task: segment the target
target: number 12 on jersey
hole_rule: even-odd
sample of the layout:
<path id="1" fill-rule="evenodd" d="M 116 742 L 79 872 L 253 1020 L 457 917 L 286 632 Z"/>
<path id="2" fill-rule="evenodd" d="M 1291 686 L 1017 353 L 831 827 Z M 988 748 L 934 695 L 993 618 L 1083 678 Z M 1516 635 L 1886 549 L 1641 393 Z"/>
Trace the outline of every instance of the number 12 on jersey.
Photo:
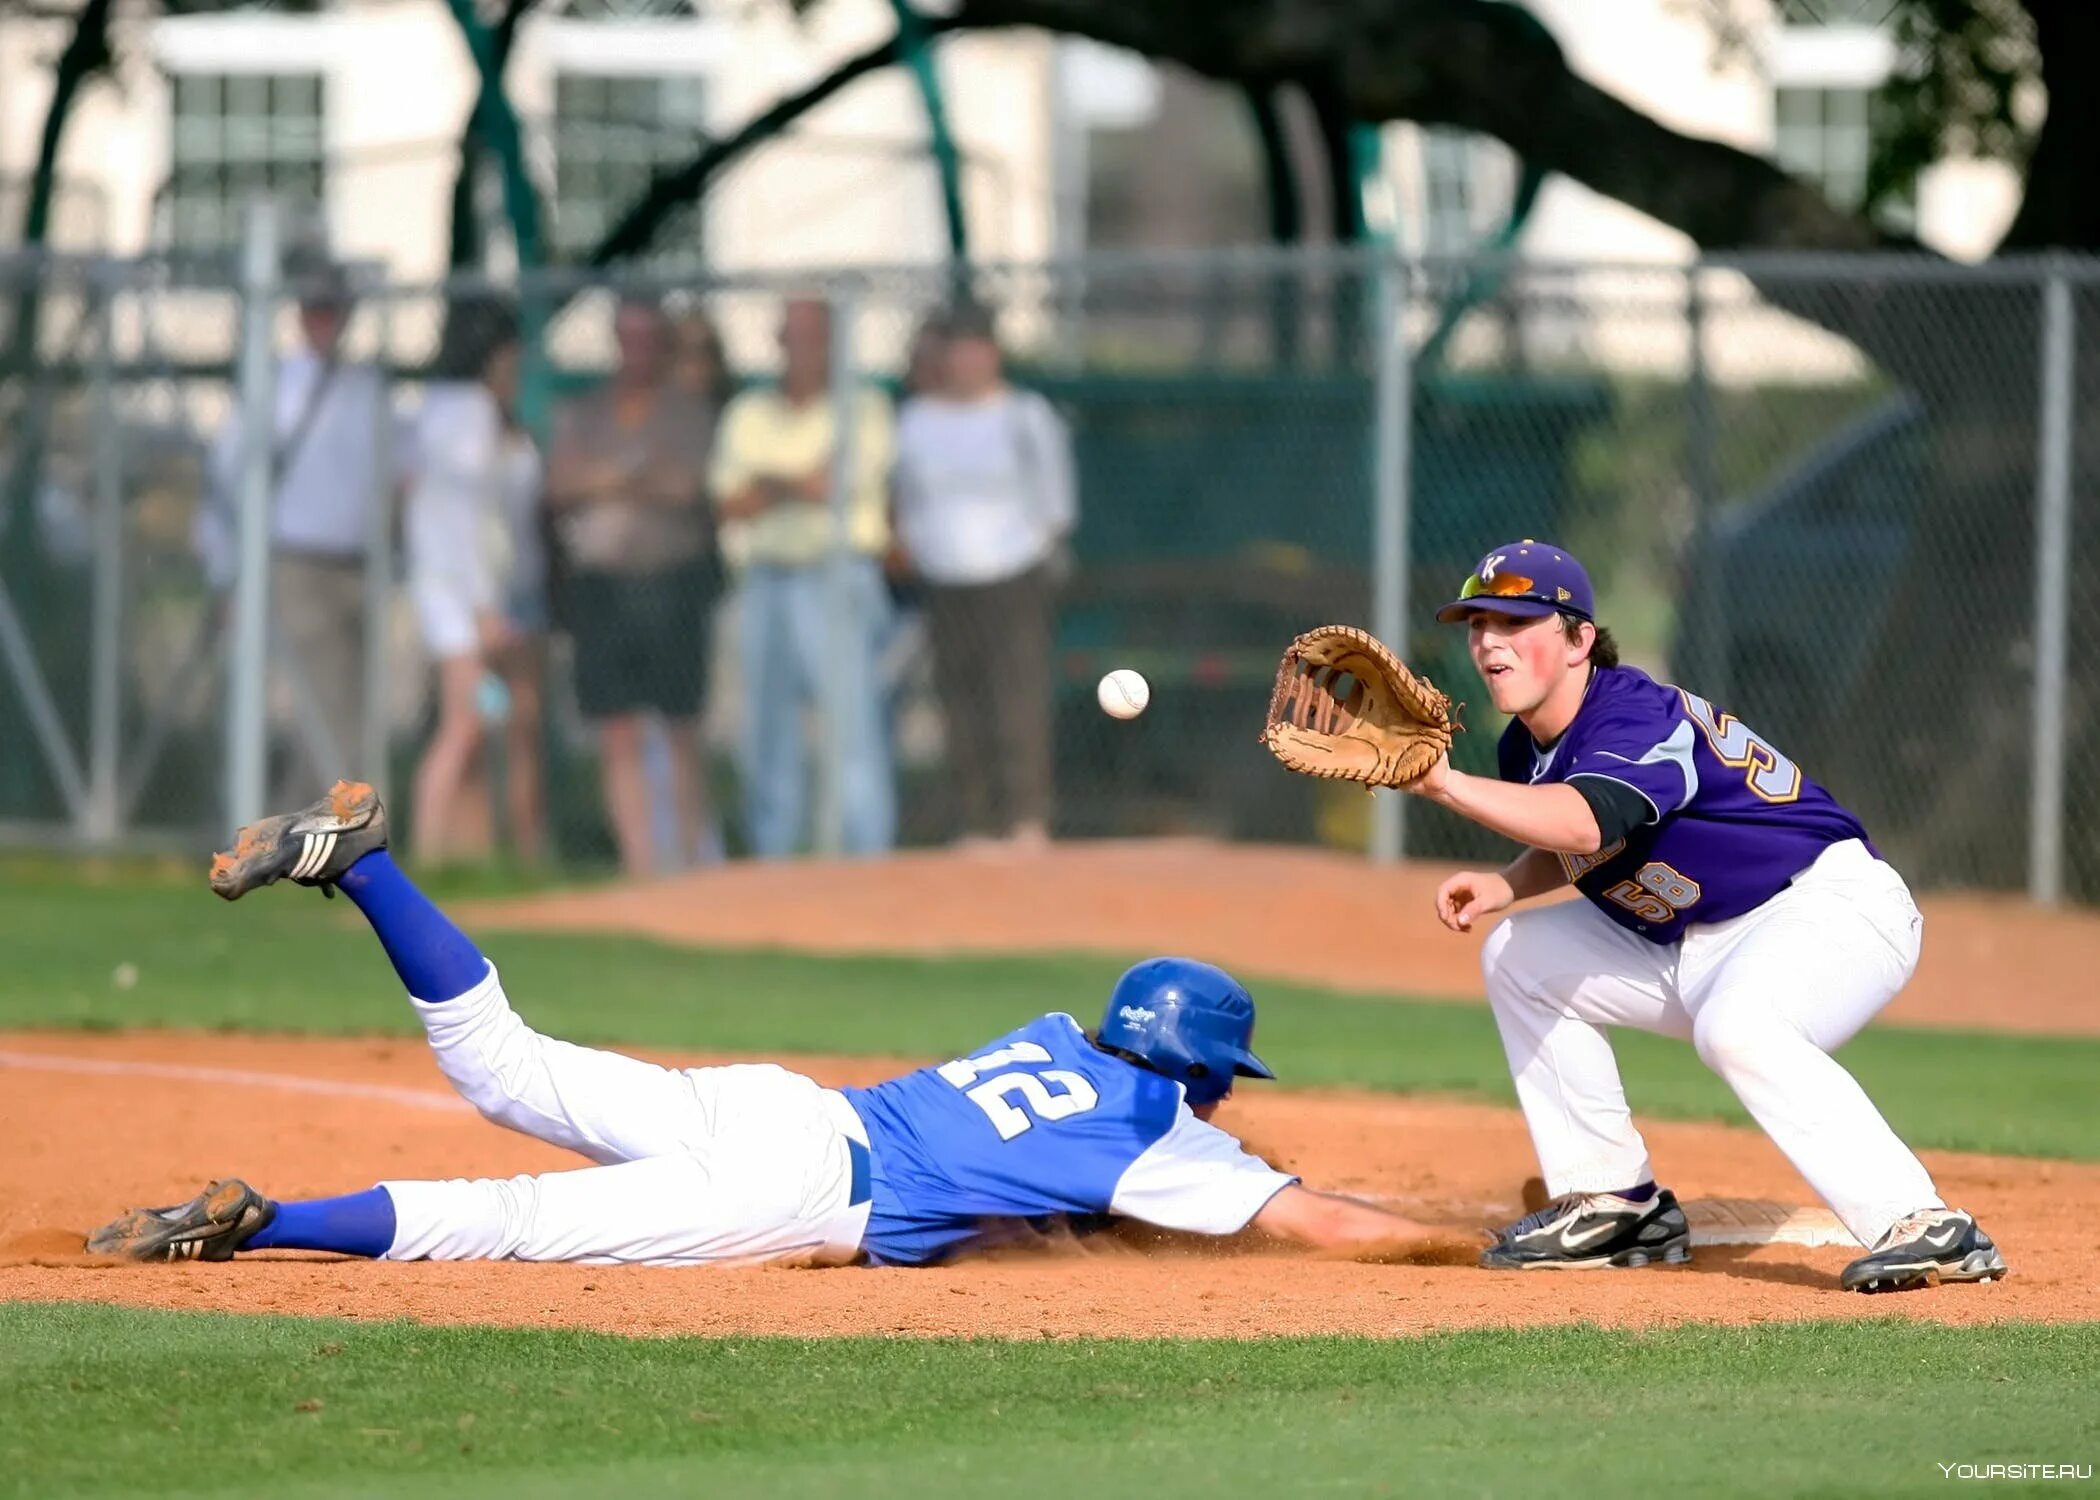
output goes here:
<path id="1" fill-rule="evenodd" d="M 979 1082 L 981 1075 L 1017 1063 L 1047 1063 L 1053 1060 L 1049 1051 L 1036 1043 L 1020 1042 L 975 1058 L 957 1059 L 941 1065 L 936 1072 L 984 1111 L 1002 1140 L 1011 1140 L 1031 1129 L 1037 1119 L 1055 1122 L 1094 1109 L 1099 1101 L 1097 1091 L 1083 1075 L 1069 1070 L 1047 1069 L 1035 1073 L 1013 1069 Z M 1026 1110 L 1011 1101 L 1016 1094 L 1027 1106 Z M 1062 1092 L 1052 1093 L 1049 1085 L 1056 1085 Z"/>

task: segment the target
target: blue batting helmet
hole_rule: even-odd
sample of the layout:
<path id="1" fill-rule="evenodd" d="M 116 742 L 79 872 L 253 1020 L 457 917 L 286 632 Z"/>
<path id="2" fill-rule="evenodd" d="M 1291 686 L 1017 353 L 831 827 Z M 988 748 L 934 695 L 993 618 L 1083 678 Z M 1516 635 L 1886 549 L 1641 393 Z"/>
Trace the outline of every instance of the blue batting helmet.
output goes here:
<path id="1" fill-rule="evenodd" d="M 1108 1000 L 1097 1038 L 1102 1045 L 1130 1054 L 1163 1075 L 1185 1086 L 1188 1103 L 1198 1106 L 1221 1099 L 1230 1091 L 1234 1075 L 1273 1079 L 1274 1073 L 1249 1049 L 1255 1016 L 1254 1002 L 1244 987 L 1218 967 L 1186 958 L 1158 957 L 1136 964 L 1119 979 Z"/>

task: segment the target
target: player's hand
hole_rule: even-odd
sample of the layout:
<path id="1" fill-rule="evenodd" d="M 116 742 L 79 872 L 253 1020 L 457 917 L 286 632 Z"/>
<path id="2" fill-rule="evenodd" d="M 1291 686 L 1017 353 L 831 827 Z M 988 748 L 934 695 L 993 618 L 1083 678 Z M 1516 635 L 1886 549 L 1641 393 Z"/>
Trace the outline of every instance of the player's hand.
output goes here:
<path id="1" fill-rule="evenodd" d="M 1439 757 L 1432 767 L 1415 780 L 1406 785 L 1405 790 L 1413 794 L 1432 800 L 1440 799 L 1447 788 L 1451 772 L 1448 754 Z"/>
<path id="2" fill-rule="evenodd" d="M 1448 878 L 1440 885 L 1435 898 L 1436 913 L 1441 923 L 1454 932 L 1470 931 L 1478 920 L 1506 909 L 1513 904 L 1515 897 L 1510 881 L 1498 872 L 1463 871 Z"/>

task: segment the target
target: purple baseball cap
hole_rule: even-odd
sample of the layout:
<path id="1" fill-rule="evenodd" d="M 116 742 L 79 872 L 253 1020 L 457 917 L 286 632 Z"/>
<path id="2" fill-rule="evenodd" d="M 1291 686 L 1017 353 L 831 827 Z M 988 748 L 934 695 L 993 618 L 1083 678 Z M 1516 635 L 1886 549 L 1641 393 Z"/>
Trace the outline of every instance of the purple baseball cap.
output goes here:
<path id="1" fill-rule="evenodd" d="M 1435 618 L 1442 623 L 1458 623 L 1474 612 L 1486 611 L 1522 618 L 1534 618 L 1559 613 L 1594 622 L 1594 598 L 1590 581 L 1581 564 L 1571 555 L 1553 545 L 1528 539 L 1495 547 L 1483 556 L 1461 588 L 1458 598 L 1440 609 Z"/>

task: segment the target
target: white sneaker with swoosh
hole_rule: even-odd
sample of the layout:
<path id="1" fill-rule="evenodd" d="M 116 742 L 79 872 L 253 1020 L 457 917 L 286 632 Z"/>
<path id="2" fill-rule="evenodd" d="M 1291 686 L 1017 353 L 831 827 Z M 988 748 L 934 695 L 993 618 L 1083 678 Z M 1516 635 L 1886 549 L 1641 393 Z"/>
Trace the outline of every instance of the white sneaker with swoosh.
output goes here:
<path id="1" fill-rule="evenodd" d="M 1928 1288 L 1943 1282 L 1980 1282 L 2003 1278 L 2009 1272 L 2006 1263 L 1992 1240 L 1966 1211 L 1936 1206 L 1911 1213 L 1898 1220 L 1876 1243 L 1870 1253 L 1849 1265 L 1840 1279 L 1844 1290 L 1871 1293 Z"/>
<path id="2" fill-rule="evenodd" d="M 1663 1188 L 1640 1202 L 1612 1193 L 1565 1194 L 1507 1228 L 1495 1245 L 1483 1253 L 1480 1264 L 1491 1269 L 1597 1269 L 1685 1263 L 1691 1258 L 1689 1225 L 1673 1193 Z"/>

